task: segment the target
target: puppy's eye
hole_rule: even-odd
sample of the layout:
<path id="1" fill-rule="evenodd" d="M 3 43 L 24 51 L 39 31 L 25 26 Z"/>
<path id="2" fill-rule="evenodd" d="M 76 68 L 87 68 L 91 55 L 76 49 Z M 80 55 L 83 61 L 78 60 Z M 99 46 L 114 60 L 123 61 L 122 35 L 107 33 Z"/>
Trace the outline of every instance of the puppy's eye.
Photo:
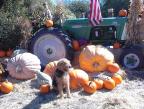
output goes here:
<path id="1" fill-rule="evenodd" d="M 72 68 L 72 66 L 70 66 L 67 68 Z"/>

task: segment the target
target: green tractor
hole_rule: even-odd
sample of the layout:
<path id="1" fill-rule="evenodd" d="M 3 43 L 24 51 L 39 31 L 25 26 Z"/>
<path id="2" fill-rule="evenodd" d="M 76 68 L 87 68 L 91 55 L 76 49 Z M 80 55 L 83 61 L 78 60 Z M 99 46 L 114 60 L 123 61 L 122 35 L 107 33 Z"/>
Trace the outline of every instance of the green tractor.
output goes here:
<path id="1" fill-rule="evenodd" d="M 143 58 L 144 54 L 143 49 L 143 45 L 137 45 L 129 47 L 123 47 L 119 49 L 115 49 L 111 48 L 112 45 L 117 41 L 118 41 L 123 45 L 124 45 L 126 38 L 126 31 L 127 17 L 109 17 L 107 18 L 103 18 L 103 21 L 98 25 L 94 27 L 91 26 L 89 21 L 88 18 L 84 18 L 68 19 L 63 22 L 62 25 L 48 28 L 44 27 L 40 28 L 32 37 L 29 41 L 28 46 L 28 50 L 36 55 L 40 58 L 42 66 L 44 66 L 48 63 L 52 61 L 64 58 L 72 59 L 74 51 L 73 50 L 71 41 L 73 40 L 71 39 L 79 40 L 83 40 L 87 42 L 90 42 L 94 44 L 100 44 L 104 46 L 109 48 L 114 54 L 116 58 L 116 61 L 126 68 L 132 69 L 139 68 L 143 67 L 143 62 L 144 62 Z"/>

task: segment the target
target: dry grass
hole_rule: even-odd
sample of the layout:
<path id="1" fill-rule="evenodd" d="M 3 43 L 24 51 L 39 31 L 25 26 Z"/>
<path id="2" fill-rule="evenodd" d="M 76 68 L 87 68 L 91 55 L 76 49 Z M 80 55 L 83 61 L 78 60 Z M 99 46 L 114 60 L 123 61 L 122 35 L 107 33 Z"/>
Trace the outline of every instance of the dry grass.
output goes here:
<path id="1" fill-rule="evenodd" d="M 109 91 L 105 89 L 100 90 L 95 93 L 91 95 L 89 95 L 83 92 L 82 89 L 77 91 L 72 91 L 72 98 L 68 99 L 68 98 L 61 99 L 57 99 L 57 92 L 53 91 L 47 94 L 40 94 L 38 88 L 37 84 L 35 80 L 21 81 L 16 80 L 9 77 L 9 81 L 13 82 L 15 85 L 14 91 L 9 94 L 5 95 L 4 94 L 0 94 L 0 109 L 144 109 L 144 103 L 143 105 L 144 99 L 144 72 L 140 71 L 139 72 L 135 71 L 127 71 L 127 78 L 119 85 L 114 89 L 110 91 Z"/>

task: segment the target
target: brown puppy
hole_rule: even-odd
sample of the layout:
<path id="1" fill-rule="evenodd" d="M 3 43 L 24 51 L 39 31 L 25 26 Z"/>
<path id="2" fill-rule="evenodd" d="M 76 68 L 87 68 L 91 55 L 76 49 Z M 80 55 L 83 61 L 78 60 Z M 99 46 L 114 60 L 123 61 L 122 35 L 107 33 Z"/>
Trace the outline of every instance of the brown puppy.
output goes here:
<path id="1" fill-rule="evenodd" d="M 70 78 L 68 73 L 71 67 L 70 61 L 64 58 L 60 60 L 59 61 L 57 65 L 57 70 L 55 72 L 55 77 L 57 85 L 57 86 L 59 92 L 60 98 L 63 98 L 64 93 L 63 95 L 63 89 L 66 88 L 67 93 L 67 97 L 68 97 L 72 96 L 70 94 L 70 85 L 69 80 Z"/>

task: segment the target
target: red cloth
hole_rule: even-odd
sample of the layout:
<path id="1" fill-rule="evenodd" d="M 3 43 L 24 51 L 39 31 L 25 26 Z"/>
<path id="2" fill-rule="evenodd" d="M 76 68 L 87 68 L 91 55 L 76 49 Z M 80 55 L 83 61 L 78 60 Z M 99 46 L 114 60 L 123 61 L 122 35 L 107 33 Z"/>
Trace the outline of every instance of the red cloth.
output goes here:
<path id="1" fill-rule="evenodd" d="M 92 26 L 96 26 L 97 25 L 102 21 L 102 17 L 101 13 L 99 0 L 90 0 L 90 12 L 89 19 L 92 25 Z"/>

